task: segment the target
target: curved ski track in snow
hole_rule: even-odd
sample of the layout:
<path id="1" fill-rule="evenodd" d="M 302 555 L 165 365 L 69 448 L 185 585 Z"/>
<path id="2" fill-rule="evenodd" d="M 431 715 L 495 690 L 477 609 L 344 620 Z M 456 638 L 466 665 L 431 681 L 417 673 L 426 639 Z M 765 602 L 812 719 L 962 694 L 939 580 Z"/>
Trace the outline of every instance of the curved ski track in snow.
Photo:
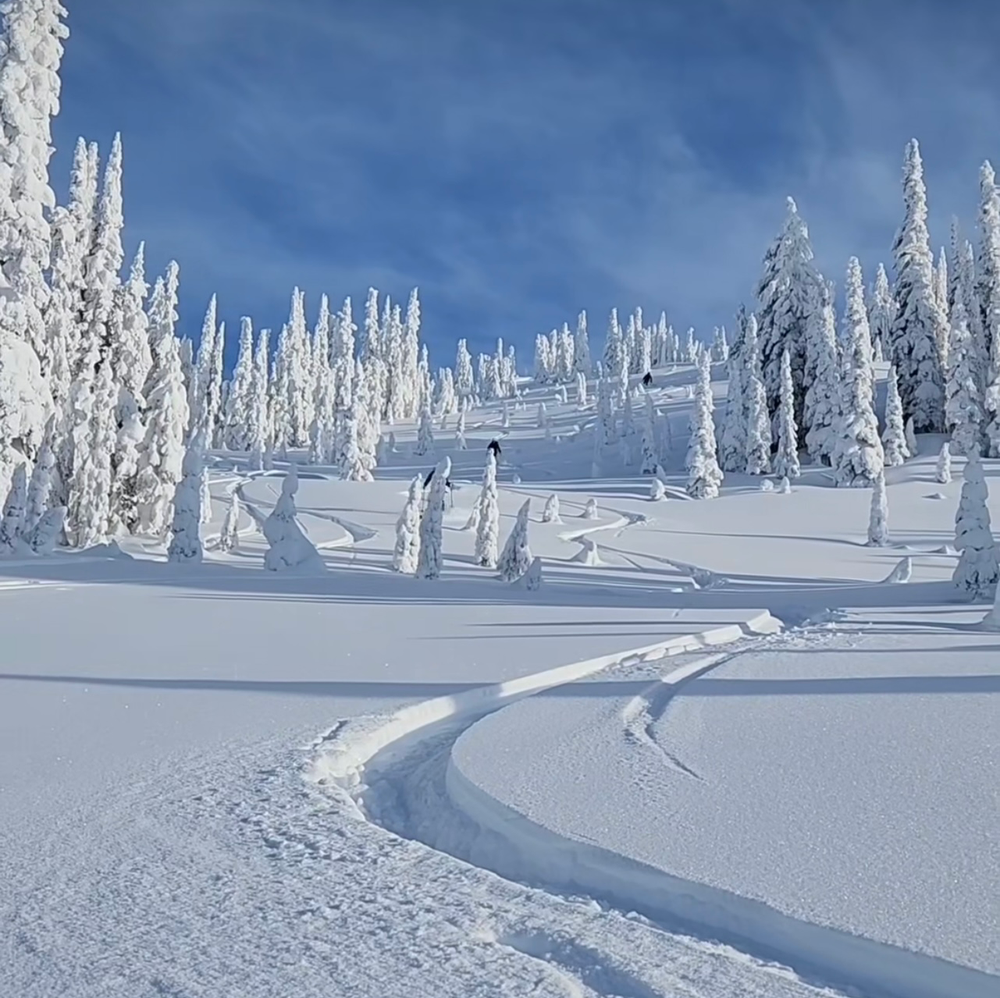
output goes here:
<path id="1" fill-rule="evenodd" d="M 973 969 L 786 916 L 761 902 L 677 877 L 592 844 L 565 838 L 532 822 L 468 780 L 453 761 L 452 747 L 480 718 L 522 698 L 608 670 L 779 631 L 781 624 L 765 611 L 748 622 L 672 638 L 655 645 L 572 664 L 451 696 L 439 697 L 404 708 L 378 722 L 370 718 L 341 721 L 317 742 L 305 777 L 338 797 L 358 817 L 482 868 L 555 894 L 587 899 L 599 906 L 638 914 L 669 935 L 690 935 L 710 946 L 733 946 L 764 973 L 788 974 L 771 960 L 792 967 L 803 979 L 839 987 L 852 994 L 900 998 L 994 998 L 998 979 Z M 655 741 L 647 730 L 678 686 L 740 651 L 700 657 L 667 674 L 625 708 L 622 720 L 638 741 Z M 501 938 L 496 941 L 542 962 L 571 995 L 588 993 L 597 983 L 580 971 L 589 962 L 572 953 L 572 943 L 537 936 Z M 599 994 L 649 998 L 657 993 L 636 979 L 618 977 L 598 964 L 595 973 L 603 976 Z"/>

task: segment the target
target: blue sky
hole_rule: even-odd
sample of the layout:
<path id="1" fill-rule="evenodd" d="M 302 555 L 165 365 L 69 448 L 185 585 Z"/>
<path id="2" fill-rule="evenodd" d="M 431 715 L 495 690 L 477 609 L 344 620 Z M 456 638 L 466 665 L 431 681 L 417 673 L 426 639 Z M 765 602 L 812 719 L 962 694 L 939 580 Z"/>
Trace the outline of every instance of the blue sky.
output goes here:
<path id="1" fill-rule="evenodd" d="M 793 194 L 808 222 L 821 269 L 839 282 L 850 254 L 860 255 L 868 278 L 887 253 L 901 210 L 899 183 L 903 147 L 911 134 L 920 138 L 927 169 L 935 244 L 945 241 L 951 213 L 972 224 L 981 159 L 1000 160 L 1000 96 L 994 62 L 1000 11 L 990 4 L 906 0 L 329 0 L 63 0 L 70 12 L 61 113 L 55 125 L 54 187 L 64 192 L 72 146 L 79 133 L 107 148 L 116 129 L 124 135 L 127 248 L 145 238 L 150 268 L 158 272 L 172 256 L 182 265 L 182 325 L 196 335 L 208 296 L 218 291 L 221 313 L 234 333 L 240 314 L 275 328 L 285 319 L 292 286 L 305 288 L 311 312 L 321 292 L 354 296 L 357 316 L 369 284 L 403 301 L 414 284 L 421 288 L 425 332 L 438 363 L 449 363 L 457 336 L 483 349 L 499 334 L 518 345 L 528 364 L 534 335 L 589 309 L 592 333 L 602 338 L 609 307 L 665 310 L 678 328 L 729 323 L 737 303 L 749 299 L 762 253 L 783 219 L 785 195 Z"/>

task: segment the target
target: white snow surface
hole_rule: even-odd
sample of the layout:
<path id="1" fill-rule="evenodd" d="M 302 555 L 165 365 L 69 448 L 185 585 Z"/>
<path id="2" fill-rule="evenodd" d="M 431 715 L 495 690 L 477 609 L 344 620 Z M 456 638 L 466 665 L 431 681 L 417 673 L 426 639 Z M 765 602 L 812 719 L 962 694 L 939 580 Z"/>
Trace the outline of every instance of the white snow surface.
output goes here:
<path id="1" fill-rule="evenodd" d="M 444 514 L 442 578 L 429 582 L 391 572 L 394 527 L 410 480 L 430 468 L 413 454 L 414 426 L 396 424 L 399 450 L 371 483 L 339 481 L 335 469 L 300 466 L 296 519 L 328 571 L 265 573 L 260 525 L 276 504 L 281 474 L 245 474 L 240 457 L 218 456 L 212 469 L 213 519 L 202 527 L 206 562 L 196 567 L 165 564 L 163 545 L 129 538 L 116 558 L 105 552 L 0 561 L 0 601 L 6 609 L 0 677 L 0 996 L 99 998 L 551 996 L 754 998 L 892 994 L 936 997 L 944 959 L 974 968 L 953 996 L 976 996 L 997 982 L 995 917 L 986 891 L 996 871 L 996 730 L 985 713 L 1000 637 L 961 629 L 984 610 L 947 607 L 954 554 L 945 554 L 958 484 L 943 487 L 950 503 L 926 503 L 930 459 L 887 471 L 893 548 L 866 549 L 867 492 L 834 490 L 822 473 L 805 467 L 792 496 L 761 493 L 750 478 L 729 475 L 717 500 L 648 504 L 648 482 L 609 461 L 609 478 L 590 478 L 592 441 L 577 406 L 525 385 L 525 407 L 511 413 L 498 475 L 503 535 L 526 498 L 532 498 L 531 549 L 546 564 L 541 589 L 509 587 L 473 563 L 474 536 L 462 530 L 478 496 L 485 450 L 503 419 L 498 404 L 469 420 L 466 451 L 452 448 L 454 496 Z M 829 926 L 931 958 L 909 991 L 876 986 L 869 949 L 846 955 Z M 703 695 L 708 683 L 864 683 L 876 676 L 907 688 Z M 656 403 L 677 427 L 687 424 L 692 369 L 657 374 Z M 742 898 L 753 898 L 807 930 L 768 934 L 732 924 Z M 487 826 L 510 807 L 538 823 L 525 856 L 507 834 Z M 216 550 L 229 492 L 240 489 L 240 549 Z M 667 495 L 683 496 L 685 440 L 679 435 L 663 462 Z M 912 555 L 915 576 L 907 586 L 879 585 L 900 555 Z M 651 903 L 635 864 L 675 877 Z M 639 697 L 677 664 L 677 697 Z M 557 493 L 565 525 L 538 523 L 542 502 Z M 769 610 L 795 628 L 790 637 L 755 635 L 773 630 Z M 533 424 L 538 401 L 546 401 L 551 441 Z M 598 545 L 600 564 L 579 564 L 584 539 Z M 599 520 L 579 520 L 589 496 L 598 498 Z M 697 903 L 723 889 L 736 907 Z M 560 864 L 557 843 L 586 843 Z M 894 957 L 885 962 L 897 985 L 907 969 Z"/>

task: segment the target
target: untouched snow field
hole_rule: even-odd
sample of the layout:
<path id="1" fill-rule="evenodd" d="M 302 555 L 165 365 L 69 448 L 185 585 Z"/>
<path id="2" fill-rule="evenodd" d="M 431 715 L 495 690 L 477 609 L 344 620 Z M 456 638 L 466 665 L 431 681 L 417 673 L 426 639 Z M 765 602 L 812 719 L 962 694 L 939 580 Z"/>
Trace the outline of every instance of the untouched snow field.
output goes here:
<path id="1" fill-rule="evenodd" d="M 690 370 L 660 376 L 654 394 L 673 422 L 666 501 L 649 501 L 649 481 L 616 458 L 590 479 L 593 413 L 533 389 L 505 432 L 496 409 L 472 413 L 465 452 L 452 448 L 453 428 L 438 433 L 437 455 L 453 457 L 454 505 L 445 512 L 445 573 L 433 583 L 390 572 L 394 530 L 410 478 L 434 462 L 410 456 L 413 429 L 395 428 L 401 445 L 373 484 L 336 482 L 327 469 L 300 467 L 297 520 L 324 560 L 325 573 L 265 573 L 259 523 L 277 500 L 281 474 L 244 478 L 232 455 L 216 458 L 205 565 L 180 570 L 153 547 L 0 563 L 0 842 L 0 994 L 22 998 L 272 996 L 558 996 L 802 998 L 824 994 L 927 996 L 996 993 L 997 728 L 990 713 L 1000 638 L 966 629 L 982 612 L 950 604 L 951 524 L 960 483 L 931 484 L 932 452 L 889 474 L 890 529 L 896 548 L 863 548 L 869 492 L 833 489 L 820 471 L 809 470 L 790 496 L 761 493 L 753 479 L 729 478 L 718 501 L 680 499 Z M 541 590 L 506 585 L 473 564 L 473 533 L 463 530 L 475 500 L 487 442 L 501 438 L 500 497 L 504 538 L 524 497 L 532 497 L 531 548 L 544 564 Z M 230 489 L 245 498 L 238 551 L 213 552 Z M 905 553 L 914 557 L 910 584 L 880 584 Z M 562 523 L 537 523 L 550 492 L 559 493 Z M 537 400 L 547 400 L 552 441 L 534 427 Z M 644 882 L 631 876 L 638 862 L 674 879 Z M 582 517 L 589 497 L 599 504 L 598 520 Z M 780 936 L 772 912 L 797 927 Z"/>

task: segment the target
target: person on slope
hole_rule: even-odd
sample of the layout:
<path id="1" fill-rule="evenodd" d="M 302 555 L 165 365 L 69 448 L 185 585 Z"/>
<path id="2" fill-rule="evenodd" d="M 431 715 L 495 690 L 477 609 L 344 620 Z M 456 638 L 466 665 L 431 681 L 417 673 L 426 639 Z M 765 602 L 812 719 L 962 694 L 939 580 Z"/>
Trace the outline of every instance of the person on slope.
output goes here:
<path id="1" fill-rule="evenodd" d="M 445 487 L 447 491 L 451 508 L 454 508 L 453 487 L 450 477 L 445 480 Z M 436 469 L 432 468 L 428 475 L 426 477 L 423 484 L 424 491 L 428 489 L 433 479 L 434 475 Z"/>
<path id="2" fill-rule="evenodd" d="M 652 384 L 653 381 L 651 373 L 647 371 L 642 379 L 642 383 L 643 387 L 648 389 Z"/>
<path id="3" fill-rule="evenodd" d="M 501 453 L 501 447 L 499 443 L 495 438 L 488 444 L 487 450 L 492 452 L 498 464 L 499 464 Z"/>

